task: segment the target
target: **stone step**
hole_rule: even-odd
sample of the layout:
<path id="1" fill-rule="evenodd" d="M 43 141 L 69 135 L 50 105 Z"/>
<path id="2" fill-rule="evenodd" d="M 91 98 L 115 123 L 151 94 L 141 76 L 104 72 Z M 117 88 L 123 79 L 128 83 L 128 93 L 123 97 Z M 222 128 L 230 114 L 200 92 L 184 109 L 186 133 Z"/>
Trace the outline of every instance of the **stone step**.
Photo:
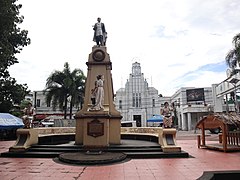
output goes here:
<path id="1" fill-rule="evenodd" d="M 188 153 L 184 151 L 178 152 L 165 153 L 161 151 L 162 152 L 158 151 L 160 152 L 128 152 L 124 153 L 126 154 L 128 158 L 137 158 L 135 159 L 142 158 L 140 159 L 149 158 L 189 158 L 189 154 Z"/>
<path id="2" fill-rule="evenodd" d="M 22 158 L 54 158 L 59 156 L 60 152 L 30 152 L 26 151 L 28 152 L 7 152 L 1 153 L 1 157 L 7 157 Z"/>
<path id="3" fill-rule="evenodd" d="M 189 156 L 189 154 L 183 151 L 179 152 L 165 153 L 161 151 L 153 151 L 149 152 L 144 151 L 140 152 L 122 152 L 127 155 L 127 158 L 137 158 L 135 159 L 142 158 L 188 158 Z M 36 152 L 29 151 L 25 152 L 9 152 L 1 153 L 1 157 L 5 157 L 24 158 L 54 158 L 59 156 L 59 155 L 64 152 L 58 152 L 54 151 L 50 152 L 46 152 L 40 151 L 42 152 Z"/>
<path id="4" fill-rule="evenodd" d="M 32 152 L 53 152 L 51 151 L 60 152 L 85 152 L 86 150 L 87 149 L 79 148 L 71 148 L 61 147 L 57 148 L 45 147 L 32 147 L 27 151 Z M 101 151 L 114 152 L 150 152 L 157 151 L 161 151 L 163 150 L 159 147 L 143 148 L 144 147 L 138 148 L 126 148 L 128 147 L 122 148 L 123 147 L 119 148 L 109 148 Z M 97 151 L 96 149 L 95 151 Z"/>
<path id="5" fill-rule="evenodd" d="M 157 144 L 155 145 L 111 145 L 105 148 L 106 149 L 115 149 L 124 148 L 122 149 L 127 148 L 127 149 L 134 148 L 161 148 L 161 146 Z M 76 149 L 76 148 L 80 149 L 85 148 L 81 145 L 32 145 L 31 148 L 57 148 L 55 149 L 61 148 Z"/>

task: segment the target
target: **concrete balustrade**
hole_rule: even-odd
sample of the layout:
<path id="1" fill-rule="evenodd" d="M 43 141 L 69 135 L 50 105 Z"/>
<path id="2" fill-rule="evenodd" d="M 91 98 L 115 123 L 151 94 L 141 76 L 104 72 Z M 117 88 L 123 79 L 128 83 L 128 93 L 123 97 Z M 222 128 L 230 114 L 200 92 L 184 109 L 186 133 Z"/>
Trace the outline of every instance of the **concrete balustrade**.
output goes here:
<path id="1" fill-rule="evenodd" d="M 158 136 L 161 131 L 162 131 L 162 127 L 121 127 L 121 134 L 133 133 L 138 134 L 138 133 L 145 134 L 154 135 Z M 35 128 L 38 132 L 39 136 L 42 136 L 54 134 L 70 134 L 75 133 L 76 130 L 75 127 L 49 127 L 45 128 Z"/>
<path id="2" fill-rule="evenodd" d="M 181 147 L 177 146 L 176 143 L 176 129 L 171 128 L 153 127 L 121 127 L 121 135 L 125 136 L 128 135 L 132 135 L 136 137 L 139 136 L 150 137 L 148 138 L 144 138 L 152 141 L 154 138 L 156 143 L 157 141 L 161 146 L 163 150 L 163 152 L 179 152 L 181 151 Z M 23 149 L 22 147 L 23 145 L 25 150 L 26 149 L 32 145 L 37 143 L 37 137 L 65 135 L 74 135 L 77 128 L 73 127 L 49 127 L 45 128 L 24 129 L 20 129 L 18 133 L 18 137 L 19 136 L 18 140 L 15 146 L 11 148 L 12 150 Z M 25 145 L 21 144 L 21 149 L 18 142 L 20 142 L 21 137 L 26 134 L 28 134 L 25 139 L 24 144 Z M 32 138 L 36 140 L 33 142 Z"/>
<path id="3" fill-rule="evenodd" d="M 75 132 L 76 128 L 74 127 L 48 127 L 46 128 L 34 128 L 37 130 L 40 137 L 42 136 L 46 136 L 59 134 L 63 135 L 64 134 L 75 134 Z"/>

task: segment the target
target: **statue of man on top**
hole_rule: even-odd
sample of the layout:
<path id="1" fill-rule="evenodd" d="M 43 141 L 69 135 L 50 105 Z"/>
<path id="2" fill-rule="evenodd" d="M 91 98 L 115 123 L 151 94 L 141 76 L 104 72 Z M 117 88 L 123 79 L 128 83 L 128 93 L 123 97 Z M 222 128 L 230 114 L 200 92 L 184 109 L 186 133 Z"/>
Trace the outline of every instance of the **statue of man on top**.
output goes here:
<path id="1" fill-rule="evenodd" d="M 97 46 L 106 46 L 107 33 L 105 27 L 104 23 L 101 22 L 101 18 L 99 16 L 97 19 L 97 23 L 95 23 L 94 27 L 93 25 L 94 34 L 93 41 L 96 42 Z"/>

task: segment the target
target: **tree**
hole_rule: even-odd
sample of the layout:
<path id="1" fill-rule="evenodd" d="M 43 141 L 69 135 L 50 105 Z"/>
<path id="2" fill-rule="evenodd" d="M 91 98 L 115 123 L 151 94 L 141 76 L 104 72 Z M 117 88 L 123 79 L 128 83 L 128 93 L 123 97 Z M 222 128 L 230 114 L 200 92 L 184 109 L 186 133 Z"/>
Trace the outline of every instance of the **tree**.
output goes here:
<path id="1" fill-rule="evenodd" d="M 15 4 L 17 0 L 1 0 L 0 3 L 0 112 L 9 112 L 13 106 L 14 103 L 20 103 L 22 99 L 24 99 L 25 95 L 28 93 L 26 84 L 20 85 L 22 84 L 17 84 L 16 80 L 10 76 L 8 69 L 12 64 L 18 63 L 18 59 L 14 56 L 21 51 L 24 46 L 30 45 L 30 39 L 27 37 L 28 31 L 20 29 L 17 25 L 22 23 L 24 17 L 19 15 L 19 9 L 23 6 Z"/>
<path id="2" fill-rule="evenodd" d="M 30 44 L 30 39 L 27 37 L 28 31 L 24 30 L 21 30 L 17 25 L 22 23 L 24 18 L 24 17 L 19 15 L 19 10 L 22 6 L 21 4 L 17 5 L 15 4 L 17 0 L 1 0 L 0 3 L 0 75 L 4 77 L 9 76 L 9 74 L 7 70 L 8 67 L 18 62 L 17 57 L 16 59 L 15 54 L 20 53 L 20 52 L 24 46 L 26 46 Z"/>
<path id="3" fill-rule="evenodd" d="M 52 103 L 53 109 L 56 109 L 57 105 L 61 110 L 64 110 L 64 118 L 66 119 L 67 114 L 67 110 L 68 100 L 70 103 L 70 120 L 72 116 L 72 109 L 74 105 L 78 106 L 83 99 L 84 93 L 84 86 L 86 77 L 84 76 L 83 71 L 79 69 L 74 69 L 72 73 L 70 70 L 69 64 L 67 62 L 64 64 L 64 68 L 62 72 L 60 71 L 54 71 L 48 78 L 46 83 L 46 87 L 44 91 L 46 95 L 46 102 L 48 103 Z"/>
<path id="4" fill-rule="evenodd" d="M 76 69 L 71 73 L 72 81 L 73 81 L 72 85 L 70 89 L 70 120 L 72 117 L 72 109 L 74 105 L 75 105 L 78 109 L 80 104 L 81 108 L 82 108 L 83 99 L 85 90 L 85 82 L 86 78 L 81 70 L 77 69 Z"/>
<path id="5" fill-rule="evenodd" d="M 232 41 L 234 48 L 229 51 L 225 58 L 227 64 L 230 68 L 235 69 L 240 62 L 240 33 L 236 34 L 233 38 L 233 41 Z"/>
<path id="6" fill-rule="evenodd" d="M 28 88 L 26 84 L 22 85 L 21 84 L 17 84 L 15 79 L 10 77 L 6 79 L 0 79 L 0 112 L 8 112 L 12 109 L 14 104 L 20 104 L 22 99 L 24 99 L 27 93 L 29 93 Z"/>

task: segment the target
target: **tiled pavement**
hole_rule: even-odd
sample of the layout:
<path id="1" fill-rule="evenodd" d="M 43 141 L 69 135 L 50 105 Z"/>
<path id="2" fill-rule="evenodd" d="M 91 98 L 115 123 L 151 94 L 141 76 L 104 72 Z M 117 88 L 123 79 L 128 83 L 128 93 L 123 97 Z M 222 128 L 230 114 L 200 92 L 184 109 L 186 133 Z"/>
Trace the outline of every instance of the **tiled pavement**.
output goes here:
<path id="1" fill-rule="evenodd" d="M 196 134 L 183 133 L 179 133 L 177 143 L 181 146 L 183 150 L 188 152 L 193 158 L 181 158 L 159 159 L 135 159 L 122 163 L 112 165 L 98 166 L 81 166 L 65 165 L 54 162 L 53 159 L 27 158 L 0 158 L 0 180 L 10 180 L 12 179 L 17 180 L 40 179 L 46 180 L 50 179 L 52 180 L 57 179 L 66 180 L 70 179 L 75 180 L 75 179 L 88 180 L 148 180 L 156 179 L 171 180 L 192 180 L 196 179 L 202 175 L 203 171 L 240 170 L 240 152 L 229 153 L 225 153 L 217 151 L 202 149 L 197 148 Z M 0 152 L 8 151 L 8 148 L 13 145 L 14 141 L 0 141 Z M 213 135 L 209 135 L 208 140 L 215 140 L 218 138 Z"/>

